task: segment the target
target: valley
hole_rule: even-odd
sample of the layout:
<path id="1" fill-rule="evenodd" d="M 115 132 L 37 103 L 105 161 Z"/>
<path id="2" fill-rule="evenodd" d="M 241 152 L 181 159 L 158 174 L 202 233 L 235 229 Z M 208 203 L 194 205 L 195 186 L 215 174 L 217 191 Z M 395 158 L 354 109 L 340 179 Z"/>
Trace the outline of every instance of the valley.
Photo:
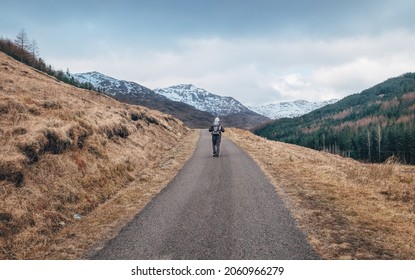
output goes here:
<path id="1" fill-rule="evenodd" d="M 75 87 L 19 62 L 0 52 L 0 210 L 0 259 L 81 259 L 91 249 L 104 246 L 175 178 L 194 153 L 201 131 L 190 128 L 174 116 L 142 106 L 123 103 L 108 95 Z M 324 259 L 414 259 L 415 184 L 414 179 L 415 167 L 391 160 L 383 164 L 369 164 L 325 152 L 265 139 L 245 130 L 227 127 L 224 136 L 242 148 L 260 167 L 293 216 L 315 251 Z M 405 101 L 412 102 L 412 95 L 402 94 L 402 101 L 390 99 L 388 105 L 376 104 L 385 109 L 396 108 Z M 348 110 L 331 115 L 333 120 L 348 116 Z M 131 93 L 135 90 L 121 83 L 113 83 Z M 255 115 L 247 115 L 243 123 L 248 123 Z M 317 113 L 332 109 L 331 105 L 320 109 Z M 206 125 L 212 121 L 206 117 Z M 136 95 L 137 100 L 146 98 Z M 189 118 L 196 117 L 189 112 Z"/>

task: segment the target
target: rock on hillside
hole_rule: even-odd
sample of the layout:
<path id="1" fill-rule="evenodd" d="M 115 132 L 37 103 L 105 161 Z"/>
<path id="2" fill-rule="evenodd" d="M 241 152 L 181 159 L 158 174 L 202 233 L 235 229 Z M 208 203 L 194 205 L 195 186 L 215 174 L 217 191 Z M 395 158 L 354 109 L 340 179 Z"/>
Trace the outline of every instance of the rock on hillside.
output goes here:
<path id="1" fill-rule="evenodd" d="M 185 127 L 182 122 L 168 115 L 142 107 L 123 104 L 105 95 L 73 87 L 22 64 L 0 52 L 0 147 L 0 234 L 0 259 L 48 258 L 51 248 L 66 239 L 65 235 L 61 241 L 54 241 L 54 236 L 77 225 L 76 214 L 82 217 L 87 217 L 133 183 L 146 182 L 150 179 L 146 173 L 158 167 L 166 160 L 172 163 L 172 159 L 164 158 L 172 151 L 190 134 L 190 130 Z M 69 232 L 73 238 L 79 237 L 79 228 L 77 234 Z M 144 184 L 139 191 L 148 187 Z M 151 195 L 146 194 L 144 198 L 148 199 Z M 132 208 L 124 206 L 124 211 Z"/>

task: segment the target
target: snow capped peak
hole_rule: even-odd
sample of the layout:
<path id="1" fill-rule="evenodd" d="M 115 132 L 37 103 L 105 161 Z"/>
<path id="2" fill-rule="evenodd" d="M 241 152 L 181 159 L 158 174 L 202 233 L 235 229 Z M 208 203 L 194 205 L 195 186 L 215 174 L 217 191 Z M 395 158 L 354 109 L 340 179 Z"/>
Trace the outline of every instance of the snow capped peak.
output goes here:
<path id="1" fill-rule="evenodd" d="M 73 77 L 80 82 L 86 83 L 84 82 L 90 83 L 95 86 L 98 87 L 102 86 L 104 84 L 109 84 L 107 83 L 115 84 L 119 84 L 120 81 L 117 80 L 111 77 L 105 75 L 101 73 L 94 71 L 90 72 L 73 74 Z"/>
<path id="2" fill-rule="evenodd" d="M 312 102 L 304 100 L 297 100 L 289 102 L 283 102 L 270 104 L 259 106 L 255 106 L 249 107 L 252 111 L 265 116 L 272 119 L 277 119 L 286 117 L 290 118 L 297 117 L 303 115 L 327 105 L 332 104 L 337 102 L 339 100 L 333 99 L 328 101 L 318 102 Z"/>
<path id="3" fill-rule="evenodd" d="M 100 73 L 95 71 L 92 72 L 90 72 L 75 74 L 73 74 L 73 77 L 80 82 L 85 83 L 90 83 L 94 85 L 95 85 L 102 81 L 102 80 L 109 79 L 113 79 Z"/>
<path id="4" fill-rule="evenodd" d="M 211 93 L 203 89 L 197 87 L 192 84 L 182 84 L 164 88 L 158 88 L 154 90 L 157 93 L 166 97 L 171 100 L 185 103 L 194 107 L 200 110 L 209 112 L 216 115 L 225 115 L 242 112 L 249 111 L 249 109 L 243 105 L 238 101 L 231 97 L 224 97 L 217 95 Z"/>
<path id="5" fill-rule="evenodd" d="M 181 89 L 184 90 L 188 90 L 192 91 L 201 90 L 199 89 L 192 84 L 180 84 L 178 85 L 172 86 L 171 88 Z"/>
<path id="6" fill-rule="evenodd" d="M 122 80 L 118 80 L 95 71 L 90 72 L 74 74 L 73 77 L 77 80 L 82 83 L 91 83 L 94 87 L 99 88 L 106 92 L 108 94 L 115 95 L 119 94 L 137 96 L 137 94 L 148 94 L 152 92 L 151 90 L 134 82 L 130 82 Z"/>

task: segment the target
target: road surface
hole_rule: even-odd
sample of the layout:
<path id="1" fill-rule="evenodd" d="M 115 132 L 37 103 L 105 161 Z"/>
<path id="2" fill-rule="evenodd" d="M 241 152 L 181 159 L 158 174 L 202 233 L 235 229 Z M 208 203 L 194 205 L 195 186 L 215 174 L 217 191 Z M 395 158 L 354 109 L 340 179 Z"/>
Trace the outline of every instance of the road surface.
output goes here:
<path id="1" fill-rule="evenodd" d="M 221 153 L 219 158 L 212 157 L 210 134 L 206 131 L 202 131 L 195 153 L 169 185 L 146 206 L 141 213 L 122 230 L 118 236 L 110 241 L 100 250 L 89 258 L 94 259 L 108 259 L 112 260 L 133 259 L 183 259 L 187 260 L 216 259 L 260 259 L 319 259 L 318 255 L 314 252 L 288 210 L 256 163 L 242 150 L 231 141 L 222 136 Z"/>

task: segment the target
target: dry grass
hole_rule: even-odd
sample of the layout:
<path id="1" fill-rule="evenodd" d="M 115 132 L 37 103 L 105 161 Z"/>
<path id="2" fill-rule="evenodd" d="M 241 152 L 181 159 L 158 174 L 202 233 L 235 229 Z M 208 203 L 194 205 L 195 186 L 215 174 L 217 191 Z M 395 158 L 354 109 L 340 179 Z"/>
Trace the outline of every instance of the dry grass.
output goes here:
<path id="1" fill-rule="evenodd" d="M 62 83 L 19 63 L 0 52 L 0 249 L 0 259 L 67 259 L 80 258 L 95 242 L 109 237 L 136 213 L 175 176 L 182 165 L 191 154 L 196 144 L 198 133 L 188 129 L 179 121 L 167 115 L 142 107 L 125 105 L 98 93 L 79 89 Z"/>
<path id="2" fill-rule="evenodd" d="M 256 161 L 267 175 L 292 211 L 299 225 L 307 235 L 310 242 L 321 256 L 326 259 L 415 259 L 415 167 L 396 164 L 365 164 L 349 159 L 330 154 L 279 142 L 269 141 L 242 130 L 230 129 L 227 135 L 250 154 Z"/>

